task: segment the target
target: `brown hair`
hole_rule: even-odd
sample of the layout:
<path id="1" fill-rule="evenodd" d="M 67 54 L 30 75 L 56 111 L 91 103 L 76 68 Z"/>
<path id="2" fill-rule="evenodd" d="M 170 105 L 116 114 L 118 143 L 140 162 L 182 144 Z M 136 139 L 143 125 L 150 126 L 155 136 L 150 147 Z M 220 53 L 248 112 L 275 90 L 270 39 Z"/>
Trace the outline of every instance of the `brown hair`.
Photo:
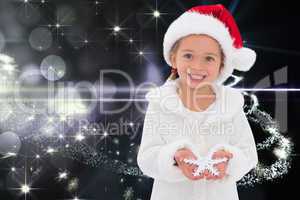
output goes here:
<path id="1" fill-rule="evenodd" d="M 183 37 L 177 40 L 173 45 L 170 51 L 170 59 L 171 61 L 171 56 L 176 53 L 179 47 L 181 41 L 186 37 L 191 36 L 189 35 L 184 37 Z M 168 78 L 168 80 L 174 80 L 178 77 L 178 73 L 176 68 L 171 67 L 171 72 Z M 224 66 L 224 62 L 225 56 L 223 51 L 220 45 L 219 45 L 221 52 L 221 64 L 220 71 Z M 201 35 L 199 34 L 190 34 L 193 35 Z"/>

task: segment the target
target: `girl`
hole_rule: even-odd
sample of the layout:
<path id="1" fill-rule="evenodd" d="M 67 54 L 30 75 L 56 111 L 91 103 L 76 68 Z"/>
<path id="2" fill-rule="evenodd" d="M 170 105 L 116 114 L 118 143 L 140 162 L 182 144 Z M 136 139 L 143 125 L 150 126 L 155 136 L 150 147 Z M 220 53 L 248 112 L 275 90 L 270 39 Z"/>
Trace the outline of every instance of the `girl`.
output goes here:
<path id="1" fill-rule="evenodd" d="M 221 85 L 230 75 L 234 69 L 245 71 L 249 70 L 255 61 L 256 55 L 254 51 L 244 47 L 238 28 L 231 14 L 221 5 L 211 5 L 209 6 L 197 6 L 185 12 L 170 25 L 164 37 L 164 57 L 166 61 L 172 68 L 170 77 L 163 85 L 150 91 L 146 96 L 149 103 L 144 122 L 142 139 L 137 159 L 138 164 L 143 173 L 155 179 L 152 191 L 151 200 L 158 200 L 170 199 L 175 200 L 238 200 L 236 184 L 245 174 L 255 167 L 258 161 L 255 142 L 249 125 L 243 110 L 244 98 L 237 90 Z M 211 168 L 204 168 L 200 174 L 195 174 L 200 165 L 208 164 L 217 159 L 226 159 L 222 162 L 213 164 L 213 169 L 218 171 L 218 174 L 214 173 Z M 198 165 L 186 162 L 187 159 L 197 161 Z"/>

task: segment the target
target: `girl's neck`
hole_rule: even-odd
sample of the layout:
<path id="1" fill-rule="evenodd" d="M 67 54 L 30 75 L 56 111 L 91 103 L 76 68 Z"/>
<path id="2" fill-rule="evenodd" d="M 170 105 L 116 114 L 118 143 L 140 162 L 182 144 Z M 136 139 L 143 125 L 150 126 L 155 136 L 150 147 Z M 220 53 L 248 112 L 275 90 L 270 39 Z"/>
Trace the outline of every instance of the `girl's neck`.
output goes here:
<path id="1" fill-rule="evenodd" d="M 206 84 L 200 87 L 194 88 L 189 87 L 188 85 L 183 83 L 180 80 L 179 82 L 179 88 L 178 88 L 180 93 L 184 96 L 188 97 L 192 97 L 198 95 L 213 95 L 215 94 L 211 84 Z"/>
<path id="2" fill-rule="evenodd" d="M 179 81 L 179 86 L 177 90 L 178 95 L 182 101 L 185 106 L 189 109 L 193 111 L 202 111 L 204 110 L 212 104 L 215 100 L 216 95 L 211 85 L 210 84 L 204 85 L 201 87 L 195 88 L 191 88 L 187 85 L 183 84 Z"/>

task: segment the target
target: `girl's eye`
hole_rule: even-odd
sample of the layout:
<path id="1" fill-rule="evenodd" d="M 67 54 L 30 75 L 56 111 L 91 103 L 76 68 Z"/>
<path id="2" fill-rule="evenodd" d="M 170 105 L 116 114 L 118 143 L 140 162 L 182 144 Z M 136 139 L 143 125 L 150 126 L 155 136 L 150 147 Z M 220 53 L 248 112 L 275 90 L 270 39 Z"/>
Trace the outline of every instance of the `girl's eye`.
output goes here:
<path id="1" fill-rule="evenodd" d="M 184 54 L 183 57 L 187 59 L 191 59 L 192 58 L 192 54 L 188 53 L 186 54 Z"/>
<path id="2" fill-rule="evenodd" d="M 207 56 L 206 59 L 206 61 L 211 62 L 216 60 L 212 57 L 210 56 Z"/>

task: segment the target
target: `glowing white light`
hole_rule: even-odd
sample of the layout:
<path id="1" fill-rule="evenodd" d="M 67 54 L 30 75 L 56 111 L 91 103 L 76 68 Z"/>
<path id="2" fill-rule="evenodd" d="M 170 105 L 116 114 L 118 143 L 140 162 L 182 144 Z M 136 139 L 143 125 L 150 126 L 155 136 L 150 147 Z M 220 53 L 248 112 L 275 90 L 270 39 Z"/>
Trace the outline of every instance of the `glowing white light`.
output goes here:
<path id="1" fill-rule="evenodd" d="M 46 127 L 45 129 L 44 127 L 44 132 L 47 134 L 52 135 L 53 133 L 53 127 Z"/>
<path id="2" fill-rule="evenodd" d="M 6 155 L 6 157 L 15 157 L 17 154 L 13 152 L 7 152 Z"/>
<path id="3" fill-rule="evenodd" d="M 89 42 L 86 38 L 84 41 L 84 43 L 88 43 Z"/>
<path id="4" fill-rule="evenodd" d="M 62 26 L 58 23 L 54 26 L 56 26 L 56 28 L 60 28 Z"/>
<path id="5" fill-rule="evenodd" d="M 53 117 L 48 117 L 48 122 L 51 123 L 55 120 L 54 119 Z"/>
<path id="6" fill-rule="evenodd" d="M 15 66 L 10 64 L 4 64 L 2 67 L 2 69 L 6 71 L 11 72 L 15 70 Z"/>
<path id="7" fill-rule="evenodd" d="M 60 121 L 66 121 L 67 120 L 67 116 L 65 115 L 61 115 L 60 117 Z"/>
<path id="8" fill-rule="evenodd" d="M 118 32 L 122 29 L 118 26 L 116 26 L 113 28 L 114 32 Z"/>
<path id="9" fill-rule="evenodd" d="M 8 56 L 4 54 L 0 54 L 0 58 L 1 62 L 5 63 L 6 64 L 13 63 L 14 61 L 14 59 L 9 56 Z"/>
<path id="10" fill-rule="evenodd" d="M 153 16 L 157 18 L 160 17 L 160 12 L 156 10 L 153 12 Z"/>
<path id="11" fill-rule="evenodd" d="M 72 200 L 79 200 L 79 198 L 78 197 L 74 197 L 74 199 Z"/>
<path id="12" fill-rule="evenodd" d="M 274 134 L 278 132 L 278 129 L 275 127 L 271 127 L 267 128 L 267 131 L 272 134 Z"/>
<path id="13" fill-rule="evenodd" d="M 75 136 L 75 140 L 80 141 L 81 141 L 86 138 L 81 134 L 80 133 Z"/>
<path id="14" fill-rule="evenodd" d="M 139 51 L 139 55 L 143 55 L 145 53 L 143 51 Z"/>
<path id="15" fill-rule="evenodd" d="M 13 166 L 11 169 L 12 172 L 15 172 L 16 170 L 15 166 L 14 168 Z"/>
<path id="16" fill-rule="evenodd" d="M 105 131 L 103 134 L 104 137 L 107 137 L 108 135 L 109 134 Z"/>
<path id="17" fill-rule="evenodd" d="M 28 3 L 28 0 L 24 0 L 24 3 Z"/>
<path id="18" fill-rule="evenodd" d="M 55 149 L 54 149 L 50 147 L 49 147 L 46 152 L 50 154 L 54 153 L 55 151 Z"/>
<path id="19" fill-rule="evenodd" d="M 133 39 L 130 38 L 129 41 L 131 43 L 133 43 Z"/>
<path id="20" fill-rule="evenodd" d="M 61 134 L 59 134 L 59 138 L 62 139 L 65 137 Z"/>
<path id="21" fill-rule="evenodd" d="M 66 172 L 60 172 L 58 176 L 58 177 L 60 180 L 65 179 L 67 179 L 68 173 Z"/>
<path id="22" fill-rule="evenodd" d="M 34 120 L 35 118 L 33 115 L 31 116 L 29 116 L 28 119 L 30 121 Z"/>
<path id="23" fill-rule="evenodd" d="M 286 147 L 290 146 L 290 142 L 287 138 L 283 138 L 281 141 L 281 143 L 282 147 Z"/>
<path id="24" fill-rule="evenodd" d="M 65 72 L 61 70 L 60 70 L 58 71 L 57 72 L 58 77 L 59 76 L 63 76 Z"/>
<path id="25" fill-rule="evenodd" d="M 39 159 L 40 157 L 41 156 L 37 154 L 35 157 L 37 158 L 35 159 Z"/>
<path id="26" fill-rule="evenodd" d="M 27 185 L 25 184 L 21 186 L 21 192 L 25 194 L 29 193 L 30 191 L 30 187 Z"/>
<path id="27" fill-rule="evenodd" d="M 132 122 L 130 122 L 129 125 L 132 126 L 135 124 Z"/>
<path id="28" fill-rule="evenodd" d="M 273 151 L 276 156 L 281 159 L 286 159 L 288 157 L 288 153 L 283 149 L 279 148 L 281 149 L 277 148 L 279 149 L 276 149 Z"/>

